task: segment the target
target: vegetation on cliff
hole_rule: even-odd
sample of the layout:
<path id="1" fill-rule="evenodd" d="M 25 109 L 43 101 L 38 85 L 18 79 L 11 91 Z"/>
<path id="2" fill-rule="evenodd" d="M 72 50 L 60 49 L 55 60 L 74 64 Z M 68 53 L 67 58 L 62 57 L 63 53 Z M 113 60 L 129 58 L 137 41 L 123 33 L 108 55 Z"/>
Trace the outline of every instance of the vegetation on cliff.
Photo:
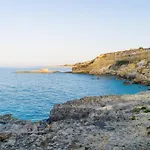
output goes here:
<path id="1" fill-rule="evenodd" d="M 145 85 L 150 85 L 150 48 L 145 48 L 139 47 L 141 48 L 122 51 L 115 52 L 111 53 L 103 54 L 97 57 L 93 60 L 87 62 L 81 63 L 77 63 L 72 69 L 73 73 L 86 73 L 99 75 L 104 74 L 116 75 L 121 77 L 126 78 L 131 80 L 135 83 L 141 83 Z"/>

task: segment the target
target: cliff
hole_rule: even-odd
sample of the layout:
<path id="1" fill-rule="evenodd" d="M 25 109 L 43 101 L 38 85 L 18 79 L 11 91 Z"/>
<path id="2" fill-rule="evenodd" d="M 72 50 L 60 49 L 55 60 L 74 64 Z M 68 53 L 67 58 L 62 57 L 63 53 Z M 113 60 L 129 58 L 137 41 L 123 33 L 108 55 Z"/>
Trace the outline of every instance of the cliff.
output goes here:
<path id="1" fill-rule="evenodd" d="M 150 48 L 138 48 L 140 49 L 136 49 L 121 51 L 110 53 L 103 54 L 90 61 L 74 64 L 76 65 L 72 68 L 72 72 L 75 73 L 86 73 L 100 75 L 105 75 L 107 74 L 112 75 L 116 75 L 131 80 L 135 83 L 141 83 L 145 85 L 150 85 Z"/>

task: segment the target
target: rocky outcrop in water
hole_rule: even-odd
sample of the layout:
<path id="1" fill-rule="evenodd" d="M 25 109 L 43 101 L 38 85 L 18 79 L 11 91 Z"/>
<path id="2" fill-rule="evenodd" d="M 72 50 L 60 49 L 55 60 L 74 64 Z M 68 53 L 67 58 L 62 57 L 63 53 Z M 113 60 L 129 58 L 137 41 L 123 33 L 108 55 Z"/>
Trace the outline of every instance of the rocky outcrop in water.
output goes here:
<path id="1" fill-rule="evenodd" d="M 73 73 L 86 73 L 100 75 L 114 75 L 118 76 L 131 80 L 135 83 L 140 83 L 146 85 L 150 85 L 150 48 L 144 49 L 145 48 L 140 48 L 138 49 L 137 49 L 122 51 L 111 53 L 103 54 L 94 59 L 94 60 L 82 63 L 77 63 L 72 69 Z"/>
<path id="2" fill-rule="evenodd" d="M 21 121 L 9 115 L 0 116 L 0 149 L 3 150 L 46 150 L 113 150 L 149 150 L 150 146 L 150 92 L 143 93 L 134 95 L 112 96 L 87 97 L 77 100 L 72 101 L 62 104 L 55 105 L 50 114 L 50 119 L 45 121 L 40 121 L 35 123 L 28 121 Z"/>
<path id="3" fill-rule="evenodd" d="M 22 71 L 17 71 L 16 73 L 20 74 L 29 73 L 34 74 L 35 73 L 46 74 L 50 73 L 54 73 L 59 72 L 54 70 L 50 70 L 47 68 L 43 68 L 45 69 L 36 70 Z"/>

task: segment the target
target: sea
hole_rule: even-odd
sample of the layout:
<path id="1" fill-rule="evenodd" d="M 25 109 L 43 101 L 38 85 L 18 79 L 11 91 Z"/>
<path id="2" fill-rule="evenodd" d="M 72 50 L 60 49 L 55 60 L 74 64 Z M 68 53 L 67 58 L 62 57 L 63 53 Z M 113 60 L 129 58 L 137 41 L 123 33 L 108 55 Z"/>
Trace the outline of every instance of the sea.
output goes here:
<path id="1" fill-rule="evenodd" d="M 14 72 L 24 70 L 31 70 L 40 69 L 37 67 L 34 68 L 0 68 L 0 115 L 7 114 L 12 114 L 13 116 L 22 120 L 30 120 L 35 122 L 41 120 L 46 119 L 50 116 L 50 111 L 55 104 L 65 103 L 65 102 L 73 100 L 82 98 L 86 96 L 98 96 L 111 95 L 134 94 L 143 91 L 147 91 L 148 87 L 137 84 L 125 85 L 123 84 L 124 80 L 120 80 L 113 76 L 99 76 L 84 74 L 73 74 L 68 72 L 71 71 L 71 68 L 65 68 L 59 67 L 55 68 L 53 67 L 48 69 L 53 70 L 57 70 L 61 72 L 49 74 L 18 74 Z"/>

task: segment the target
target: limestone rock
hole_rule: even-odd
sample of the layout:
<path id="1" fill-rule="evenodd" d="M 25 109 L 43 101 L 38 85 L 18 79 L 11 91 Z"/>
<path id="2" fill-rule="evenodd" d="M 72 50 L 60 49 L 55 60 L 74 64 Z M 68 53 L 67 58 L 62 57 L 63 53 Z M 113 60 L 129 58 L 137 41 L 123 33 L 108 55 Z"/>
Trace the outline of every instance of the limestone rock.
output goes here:
<path id="1" fill-rule="evenodd" d="M 76 150 L 74 149 L 83 150 L 87 149 L 94 150 L 109 150 L 113 149 L 124 150 L 148 150 L 150 146 L 150 103 L 150 92 L 148 91 L 133 95 L 111 96 L 105 96 L 85 97 L 79 100 L 75 100 L 67 102 L 63 104 L 59 104 L 55 105 L 51 111 L 49 119 L 47 120 L 36 122 L 26 121 L 22 121 L 13 117 L 12 115 L 8 115 L 0 116 L 0 149 L 3 150 Z"/>
<path id="2" fill-rule="evenodd" d="M 103 54 L 97 57 L 94 60 L 82 63 L 79 63 L 75 65 L 72 69 L 73 73 L 87 73 L 92 74 L 99 75 L 103 74 L 104 75 L 110 74 L 108 75 L 116 75 L 121 77 L 130 79 L 131 80 L 136 83 L 140 83 L 146 85 L 150 85 L 149 83 L 150 77 L 150 50 L 145 48 L 141 49 L 136 49 L 123 51 L 111 53 Z"/>

